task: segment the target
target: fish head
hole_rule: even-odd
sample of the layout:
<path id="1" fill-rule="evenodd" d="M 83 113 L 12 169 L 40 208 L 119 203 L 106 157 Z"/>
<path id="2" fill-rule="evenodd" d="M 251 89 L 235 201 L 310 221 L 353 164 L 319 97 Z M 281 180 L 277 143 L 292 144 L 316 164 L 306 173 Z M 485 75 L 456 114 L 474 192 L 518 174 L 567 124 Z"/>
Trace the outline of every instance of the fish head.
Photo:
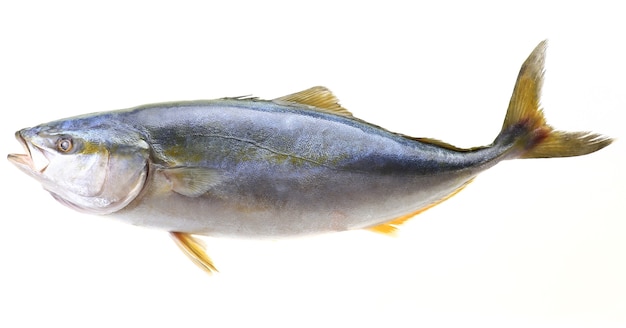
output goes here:
<path id="1" fill-rule="evenodd" d="M 24 147 L 26 154 L 9 154 L 8 159 L 21 170 L 41 183 L 44 188 L 51 193 L 53 197 L 63 204 L 78 211 L 97 214 L 107 214 L 120 210 L 138 196 L 144 185 L 147 177 L 149 156 L 149 145 L 141 138 L 141 134 L 134 128 L 104 117 L 93 116 L 56 121 L 20 130 L 15 133 L 17 139 Z"/>

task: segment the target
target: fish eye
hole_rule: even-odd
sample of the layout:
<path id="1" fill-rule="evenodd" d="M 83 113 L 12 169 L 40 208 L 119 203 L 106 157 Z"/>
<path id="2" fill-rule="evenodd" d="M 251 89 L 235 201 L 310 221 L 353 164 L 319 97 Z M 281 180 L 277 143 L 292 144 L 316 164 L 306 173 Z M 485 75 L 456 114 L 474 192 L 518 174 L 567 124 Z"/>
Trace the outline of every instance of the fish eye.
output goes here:
<path id="1" fill-rule="evenodd" d="M 72 138 L 64 137 L 63 138 L 59 138 L 57 141 L 57 149 L 61 152 L 66 153 L 72 150 L 73 146 Z"/>

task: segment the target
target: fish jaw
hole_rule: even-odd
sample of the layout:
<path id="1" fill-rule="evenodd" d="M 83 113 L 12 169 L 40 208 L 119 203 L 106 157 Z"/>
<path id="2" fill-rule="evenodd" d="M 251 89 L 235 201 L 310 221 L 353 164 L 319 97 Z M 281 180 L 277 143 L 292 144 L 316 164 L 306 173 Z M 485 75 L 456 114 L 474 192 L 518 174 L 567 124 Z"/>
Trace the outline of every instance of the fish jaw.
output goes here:
<path id="1" fill-rule="evenodd" d="M 39 178 L 44 171 L 48 166 L 50 162 L 46 155 L 46 152 L 41 148 L 33 144 L 24 134 L 28 134 L 28 130 L 20 130 L 15 133 L 15 137 L 23 147 L 26 153 L 24 154 L 10 154 L 6 157 L 11 163 L 15 165 L 21 170 L 27 174 L 39 180 Z"/>

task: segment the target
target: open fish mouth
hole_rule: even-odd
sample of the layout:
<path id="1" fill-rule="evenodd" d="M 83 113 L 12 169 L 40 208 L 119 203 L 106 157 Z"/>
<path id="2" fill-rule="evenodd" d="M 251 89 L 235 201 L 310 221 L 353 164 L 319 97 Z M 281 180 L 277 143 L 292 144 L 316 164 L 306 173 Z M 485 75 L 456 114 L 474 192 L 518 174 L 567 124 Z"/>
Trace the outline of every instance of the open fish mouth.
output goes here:
<path id="1" fill-rule="evenodd" d="M 22 136 L 21 131 L 17 131 L 15 134 L 16 138 L 23 147 L 27 154 L 9 154 L 7 157 L 9 161 L 24 171 L 32 173 L 37 172 L 42 174 L 49 164 L 49 161 L 45 155 L 45 151 L 29 142 Z"/>

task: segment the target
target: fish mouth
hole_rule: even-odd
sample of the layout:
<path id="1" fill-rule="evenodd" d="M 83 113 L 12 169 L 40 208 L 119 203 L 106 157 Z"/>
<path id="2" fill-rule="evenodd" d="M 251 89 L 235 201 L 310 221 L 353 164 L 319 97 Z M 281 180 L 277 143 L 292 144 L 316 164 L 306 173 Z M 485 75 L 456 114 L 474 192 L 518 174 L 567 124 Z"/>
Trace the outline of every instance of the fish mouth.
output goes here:
<path id="1" fill-rule="evenodd" d="M 45 151 L 25 139 L 21 131 L 17 131 L 15 134 L 16 139 L 20 142 L 27 154 L 18 154 L 12 153 L 7 156 L 8 160 L 19 168 L 28 173 L 43 173 L 50 163 L 45 154 Z"/>

